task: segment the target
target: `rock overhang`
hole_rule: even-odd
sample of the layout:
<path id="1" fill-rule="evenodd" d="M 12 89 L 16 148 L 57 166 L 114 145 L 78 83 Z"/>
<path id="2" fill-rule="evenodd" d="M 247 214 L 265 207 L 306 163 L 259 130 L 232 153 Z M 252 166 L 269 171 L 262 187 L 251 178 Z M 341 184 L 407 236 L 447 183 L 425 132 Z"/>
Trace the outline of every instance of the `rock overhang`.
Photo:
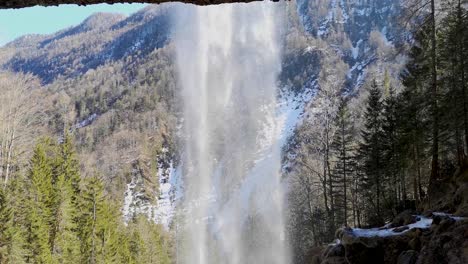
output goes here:
<path id="1" fill-rule="evenodd" d="M 192 4 L 199 5 L 214 5 L 228 3 L 244 3 L 256 1 L 260 0 L 179 0 L 175 1 L 171 0 L 0 0 L 0 9 L 11 9 L 28 7 L 37 6 L 55 6 L 63 4 L 67 4 L 88 5 L 104 3 L 110 4 L 123 3 L 139 3 L 158 4 L 168 2 L 179 2 Z M 271 0 L 275 2 L 279 0 L 277 0 Z"/>

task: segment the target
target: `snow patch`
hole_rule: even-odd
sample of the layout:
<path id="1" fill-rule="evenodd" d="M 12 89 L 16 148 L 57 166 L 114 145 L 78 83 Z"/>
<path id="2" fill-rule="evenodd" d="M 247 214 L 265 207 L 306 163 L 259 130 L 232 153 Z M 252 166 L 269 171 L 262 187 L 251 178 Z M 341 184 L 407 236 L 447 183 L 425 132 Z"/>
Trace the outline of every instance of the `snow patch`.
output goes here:
<path id="1" fill-rule="evenodd" d="M 79 129 L 90 125 L 91 123 L 97 119 L 98 115 L 95 113 L 93 113 L 85 119 L 80 122 L 74 125 L 75 129 Z"/>
<path id="2" fill-rule="evenodd" d="M 359 52 L 360 46 L 363 41 L 361 38 L 356 44 L 356 46 L 352 48 L 352 55 L 355 60 L 359 57 Z"/>
<path id="3" fill-rule="evenodd" d="M 329 30 L 330 23 L 333 22 L 336 16 L 337 0 L 332 0 L 330 4 L 330 9 L 326 17 L 325 18 L 321 23 L 317 32 L 317 34 L 319 37 L 323 36 L 327 34 Z"/>
<path id="4" fill-rule="evenodd" d="M 124 198 L 124 204 L 122 210 L 124 221 L 126 224 L 135 216 L 140 214 L 144 215 L 149 219 L 157 223 L 161 224 L 168 230 L 175 212 L 176 203 L 182 196 L 182 182 L 180 170 L 180 167 L 175 168 L 173 159 L 169 161 L 169 166 L 164 163 L 164 159 L 168 157 L 168 150 L 163 148 L 161 156 L 158 159 L 158 170 L 157 175 L 159 183 L 159 192 L 151 195 L 157 196 L 156 203 L 151 202 L 143 191 L 143 179 L 140 177 L 133 177 L 131 181 L 127 186 Z"/>
<path id="5" fill-rule="evenodd" d="M 416 222 L 407 226 L 409 228 L 401 232 L 394 232 L 395 228 L 388 228 L 388 226 L 384 226 L 383 228 L 376 228 L 366 229 L 356 228 L 352 229 L 352 231 L 355 236 L 362 237 L 382 237 L 398 235 L 402 234 L 412 229 L 417 228 L 429 228 L 431 225 L 433 220 L 430 218 L 425 217 L 421 216 L 418 216 L 419 220 Z"/>
<path id="6" fill-rule="evenodd" d="M 375 228 L 367 229 L 355 228 L 351 230 L 353 234 L 358 237 L 382 237 L 393 236 L 403 234 L 407 232 L 412 229 L 418 228 L 423 229 L 427 229 L 432 225 L 433 219 L 419 215 L 416 215 L 418 220 L 414 223 L 407 225 L 407 229 L 400 232 L 395 232 L 394 230 L 401 227 L 390 228 L 388 224 L 383 227 L 379 228 Z M 436 216 L 446 216 L 451 218 L 456 221 L 460 221 L 468 218 L 465 217 L 459 217 L 451 215 L 446 213 L 438 212 L 434 212 L 433 215 Z"/>

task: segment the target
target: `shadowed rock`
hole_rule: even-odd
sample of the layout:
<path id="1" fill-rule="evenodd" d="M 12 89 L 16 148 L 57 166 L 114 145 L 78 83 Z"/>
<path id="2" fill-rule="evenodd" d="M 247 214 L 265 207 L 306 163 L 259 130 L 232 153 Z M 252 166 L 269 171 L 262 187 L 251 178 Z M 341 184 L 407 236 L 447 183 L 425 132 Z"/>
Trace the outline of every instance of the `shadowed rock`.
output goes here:
<path id="1" fill-rule="evenodd" d="M 68 4 L 87 5 L 103 3 L 113 4 L 116 3 L 152 3 L 157 4 L 167 2 L 175 2 L 177 1 L 165 0 L 0 0 L 0 9 L 17 8 L 29 7 L 34 6 L 56 6 L 62 4 Z M 226 3 L 247 2 L 252 2 L 257 0 L 178 0 L 177 2 L 189 3 L 199 5 L 214 5 Z"/>

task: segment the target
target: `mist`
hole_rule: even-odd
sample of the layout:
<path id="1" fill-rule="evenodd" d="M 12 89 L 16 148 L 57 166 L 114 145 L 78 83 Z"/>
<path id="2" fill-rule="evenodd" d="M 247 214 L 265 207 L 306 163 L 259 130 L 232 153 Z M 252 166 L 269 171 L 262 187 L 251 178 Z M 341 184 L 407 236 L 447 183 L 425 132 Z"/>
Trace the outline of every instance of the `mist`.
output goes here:
<path id="1" fill-rule="evenodd" d="M 183 220 L 178 232 L 177 258 L 180 263 L 227 263 L 231 264 L 250 263 L 288 264 L 288 250 L 286 244 L 283 209 L 285 188 L 281 181 L 281 143 L 279 139 L 281 128 L 276 117 L 277 97 L 278 93 L 277 78 L 281 68 L 281 51 L 282 13 L 285 9 L 283 4 L 263 2 L 254 3 L 197 7 L 189 5 L 179 5 L 177 12 L 177 21 L 174 34 L 178 69 L 183 105 L 183 138 L 184 145 L 182 163 L 185 187 L 185 195 L 181 207 Z"/>

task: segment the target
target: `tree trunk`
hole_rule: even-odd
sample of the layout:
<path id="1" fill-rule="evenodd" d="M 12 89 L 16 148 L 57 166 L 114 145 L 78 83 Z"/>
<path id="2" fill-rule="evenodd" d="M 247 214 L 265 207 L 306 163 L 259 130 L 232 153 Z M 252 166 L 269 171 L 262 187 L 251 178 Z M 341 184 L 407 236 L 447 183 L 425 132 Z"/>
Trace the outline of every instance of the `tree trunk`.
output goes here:
<path id="1" fill-rule="evenodd" d="M 344 205 L 344 224 L 347 228 L 348 225 L 347 220 L 348 220 L 347 201 L 347 169 L 346 158 L 347 158 L 346 154 L 345 135 L 345 131 L 344 122 L 342 119 L 342 125 L 341 129 L 342 135 L 342 141 L 343 161 L 343 185 Z"/>
<path id="2" fill-rule="evenodd" d="M 438 104 L 438 99 L 437 76 L 437 56 L 436 49 L 437 45 L 436 38 L 436 30 L 435 7 L 435 0 L 431 0 L 431 12 L 430 16 L 431 24 L 431 65 L 431 72 L 432 82 L 431 86 L 432 106 L 432 116 L 433 120 L 432 137 L 433 135 L 432 144 L 432 163 L 431 176 L 430 178 L 431 184 L 435 184 L 435 182 L 439 176 L 439 127 Z"/>
<path id="3" fill-rule="evenodd" d="M 4 183 L 4 189 L 6 188 L 9 180 L 10 170 L 12 160 L 12 156 L 14 144 L 15 136 L 15 132 L 16 131 L 12 130 L 11 137 L 9 141 L 8 147 L 7 149 L 6 168 Z"/>
<path id="4" fill-rule="evenodd" d="M 329 141 L 329 126 L 327 125 L 326 137 L 325 154 L 325 161 L 328 179 L 329 188 L 330 208 L 330 216 L 329 214 L 331 227 L 331 232 L 334 232 L 336 227 L 335 224 L 335 202 L 333 196 L 334 195 L 333 190 L 333 185 L 331 171 L 329 159 L 330 146 Z"/>
<path id="5" fill-rule="evenodd" d="M 464 49 L 465 51 L 464 43 L 465 33 L 462 33 L 462 29 L 463 28 L 458 28 L 457 32 L 458 32 L 461 56 L 460 57 L 461 85 L 462 91 L 463 109 L 464 131 L 465 151 L 468 151 L 468 110 L 466 89 L 465 76 L 465 54 Z M 458 27 L 462 25 L 463 21 L 462 14 L 461 0 L 459 0 L 457 10 L 457 20 Z"/>
<path id="6" fill-rule="evenodd" d="M 416 170 L 416 173 L 414 174 L 413 181 L 413 194 L 415 201 L 416 205 L 420 204 L 419 203 L 418 187 L 417 179 L 418 175 L 417 170 L 418 172 L 418 166 L 417 162 L 415 162 L 414 166 Z M 414 160 L 416 161 L 417 159 L 417 152 L 415 144 L 413 146 L 413 150 Z"/>
<path id="7" fill-rule="evenodd" d="M 324 157 L 323 170 L 323 178 L 322 183 L 323 193 L 324 199 L 325 209 L 328 215 L 330 208 L 328 202 L 327 182 L 327 178 L 326 165 L 325 158 Z"/>
<path id="8" fill-rule="evenodd" d="M 95 241 L 96 237 L 96 231 L 97 213 L 97 199 L 95 191 L 93 194 L 93 217 L 92 236 L 92 246 L 90 262 L 91 264 L 95 264 L 96 263 L 95 258 L 95 249 L 96 245 Z"/>

